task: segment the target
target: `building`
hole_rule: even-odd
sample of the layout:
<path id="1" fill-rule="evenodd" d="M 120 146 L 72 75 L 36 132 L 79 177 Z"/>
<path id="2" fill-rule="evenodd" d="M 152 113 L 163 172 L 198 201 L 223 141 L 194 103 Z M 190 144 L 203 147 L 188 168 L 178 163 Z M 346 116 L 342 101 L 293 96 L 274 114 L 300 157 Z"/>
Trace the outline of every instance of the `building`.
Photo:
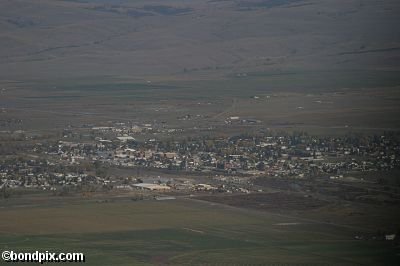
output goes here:
<path id="1" fill-rule="evenodd" d="M 141 183 L 137 184 L 134 184 L 133 187 L 139 188 L 139 189 L 155 191 L 155 190 L 159 191 L 163 191 L 170 190 L 171 188 L 165 185 L 154 184 L 150 183 Z"/>

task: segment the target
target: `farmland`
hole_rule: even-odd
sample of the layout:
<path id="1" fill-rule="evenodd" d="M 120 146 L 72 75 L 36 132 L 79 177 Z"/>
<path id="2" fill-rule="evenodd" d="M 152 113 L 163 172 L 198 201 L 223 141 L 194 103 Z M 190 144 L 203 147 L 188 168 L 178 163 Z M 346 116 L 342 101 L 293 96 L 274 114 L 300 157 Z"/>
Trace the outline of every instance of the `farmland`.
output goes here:
<path id="1" fill-rule="evenodd" d="M 253 263 L 266 264 L 280 263 L 297 264 L 319 264 L 323 261 L 328 264 L 339 264 L 344 265 L 388 263 L 395 260 L 393 247 L 382 241 L 361 241 L 355 240 L 351 229 L 344 226 L 330 225 L 272 213 L 265 213 L 187 199 L 161 202 L 153 201 L 131 202 L 128 197 L 102 202 L 91 200 L 66 199 L 63 203 L 55 203 L 50 200 L 40 205 L 25 205 L 27 199 L 14 199 L 10 206 L 0 209 L 2 219 L 0 240 L 1 248 L 22 251 L 26 250 L 73 251 L 85 252 L 87 265 L 139 265 L 162 264 L 170 265 L 229 264 L 246 264 L 250 259 Z"/>
<path id="2" fill-rule="evenodd" d="M 9 89 L 2 92 L 0 102 L 2 106 L 1 119 L 22 119 L 22 124 L 15 129 L 30 130 L 47 130 L 50 126 L 54 129 L 61 129 L 69 125 L 81 126 L 83 124 L 103 123 L 109 121 L 165 122 L 168 127 L 189 129 L 195 126 L 206 127 L 218 127 L 218 131 L 229 132 L 252 131 L 262 128 L 301 130 L 320 133 L 333 133 L 332 129 L 342 133 L 347 131 L 380 132 L 384 130 L 394 130 L 399 126 L 397 116 L 399 109 L 397 100 L 399 96 L 398 87 L 386 87 L 328 89 L 294 91 L 290 89 L 259 88 L 264 82 L 251 79 L 247 81 L 239 80 L 237 84 L 231 87 L 228 82 L 224 83 L 215 82 L 201 83 L 192 82 L 176 83 L 163 82 L 155 83 L 120 83 L 112 80 L 107 83 L 92 83 L 86 80 L 76 84 L 52 85 L 26 84 L 8 85 Z M 233 126 L 226 128 L 223 121 L 230 116 L 236 116 L 246 119 L 255 119 L 261 122 L 251 128 L 237 128 Z M 197 117 L 196 121 L 183 121 L 178 118 L 188 115 Z"/>

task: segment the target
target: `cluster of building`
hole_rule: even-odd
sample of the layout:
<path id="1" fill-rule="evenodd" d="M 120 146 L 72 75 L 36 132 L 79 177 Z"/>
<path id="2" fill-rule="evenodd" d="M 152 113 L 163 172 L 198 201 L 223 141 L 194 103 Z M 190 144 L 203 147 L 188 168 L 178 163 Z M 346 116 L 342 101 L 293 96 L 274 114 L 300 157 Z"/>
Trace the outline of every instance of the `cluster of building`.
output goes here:
<path id="1" fill-rule="evenodd" d="M 57 164 L 46 160 L 40 160 L 32 159 L 26 160 L 22 158 L 16 158 L 3 161 L 0 165 L 0 188 L 6 187 L 9 188 L 17 188 L 21 187 L 28 188 L 39 188 L 43 190 L 50 190 L 55 191 L 60 187 L 66 186 L 75 187 L 86 185 L 94 185 L 103 184 L 105 185 L 110 181 L 99 176 L 89 175 L 80 171 L 72 172 L 61 164 Z"/>
<path id="2" fill-rule="evenodd" d="M 142 142 L 133 142 L 113 147 L 97 153 L 92 159 L 108 164 L 127 167 L 133 167 L 137 166 L 153 168 L 160 168 L 173 170 L 196 171 L 206 173 L 212 172 L 226 174 L 259 175 L 303 177 L 321 175 L 328 175 L 333 178 L 338 177 L 349 171 L 367 171 L 390 170 L 400 165 L 400 147 L 396 137 L 388 136 L 356 137 L 315 137 L 299 134 L 280 136 L 242 136 L 227 138 L 202 138 L 179 141 L 162 141 L 150 140 Z"/>
<path id="3" fill-rule="evenodd" d="M 150 139 L 138 142 L 133 135 L 139 134 L 144 130 L 153 130 L 150 124 L 139 128 L 122 125 L 118 128 L 114 127 L 91 127 L 90 137 L 83 141 L 78 141 L 70 136 L 74 134 L 71 129 L 65 130 L 60 140 L 52 142 L 30 144 L 30 156 L 42 159 L 15 159 L 4 160 L 0 165 L 0 186 L 17 187 L 40 187 L 47 189 L 57 186 L 80 186 L 85 184 L 110 185 L 109 177 L 103 170 L 111 167 L 123 167 L 161 169 L 194 172 L 210 176 L 220 176 L 218 183 L 201 186 L 197 184 L 189 184 L 191 190 L 218 190 L 247 192 L 251 186 L 237 185 L 241 178 L 248 176 L 266 176 L 300 178 L 314 177 L 341 178 L 346 173 L 358 171 L 384 171 L 400 167 L 400 135 L 396 133 L 389 133 L 379 136 L 318 137 L 302 133 L 281 134 L 245 135 L 230 137 L 195 137 L 183 139 L 178 141 Z M 229 187 L 224 187 L 227 177 L 238 177 L 237 184 Z M 187 184 L 175 183 L 168 186 L 173 188 L 188 187 Z M 114 186 L 126 184 L 112 181 Z M 129 182 L 130 187 L 138 182 Z M 141 185 L 135 187 L 145 188 Z"/>

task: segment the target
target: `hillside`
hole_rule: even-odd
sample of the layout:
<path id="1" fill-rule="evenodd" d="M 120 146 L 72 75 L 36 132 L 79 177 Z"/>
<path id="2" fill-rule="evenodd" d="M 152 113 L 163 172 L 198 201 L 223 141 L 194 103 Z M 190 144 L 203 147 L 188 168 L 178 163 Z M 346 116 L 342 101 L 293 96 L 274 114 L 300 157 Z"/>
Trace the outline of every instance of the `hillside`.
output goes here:
<path id="1" fill-rule="evenodd" d="M 396 0 L 322 0 L 318 1 L 302 0 L 195 0 L 190 1 L 176 0 L 167 1 L 163 0 L 140 1 L 118 0 L 43 0 L 39 1 L 21 0 L 5 0 L 0 2 L 0 80 L 50 80 L 107 76 L 115 78 L 152 78 L 160 80 L 174 79 L 181 80 L 231 78 L 229 77 L 276 75 L 291 73 L 310 73 L 317 72 L 340 79 L 341 73 L 348 72 L 358 80 L 373 76 L 376 82 L 386 80 L 390 86 L 399 84 L 398 73 L 400 66 L 400 15 L 400 2 Z"/>

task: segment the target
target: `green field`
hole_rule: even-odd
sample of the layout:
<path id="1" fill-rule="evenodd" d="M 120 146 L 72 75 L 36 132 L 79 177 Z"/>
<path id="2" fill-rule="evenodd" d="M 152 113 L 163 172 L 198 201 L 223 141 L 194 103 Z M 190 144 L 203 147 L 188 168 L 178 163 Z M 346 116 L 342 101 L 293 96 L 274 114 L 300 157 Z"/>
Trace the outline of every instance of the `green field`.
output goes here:
<path id="1" fill-rule="evenodd" d="M 83 252 L 86 256 L 86 265 L 249 265 L 268 265 L 276 263 L 294 265 L 330 264 L 341 265 L 395 265 L 396 257 L 392 246 L 383 241 L 355 241 L 352 230 L 347 228 L 308 222 L 278 215 L 245 210 L 185 199 L 161 202 L 153 201 L 131 202 L 126 200 L 107 203 L 98 203 L 86 201 L 39 206 L 17 206 L 0 209 L 0 245 L 2 250 L 24 251 Z"/>

